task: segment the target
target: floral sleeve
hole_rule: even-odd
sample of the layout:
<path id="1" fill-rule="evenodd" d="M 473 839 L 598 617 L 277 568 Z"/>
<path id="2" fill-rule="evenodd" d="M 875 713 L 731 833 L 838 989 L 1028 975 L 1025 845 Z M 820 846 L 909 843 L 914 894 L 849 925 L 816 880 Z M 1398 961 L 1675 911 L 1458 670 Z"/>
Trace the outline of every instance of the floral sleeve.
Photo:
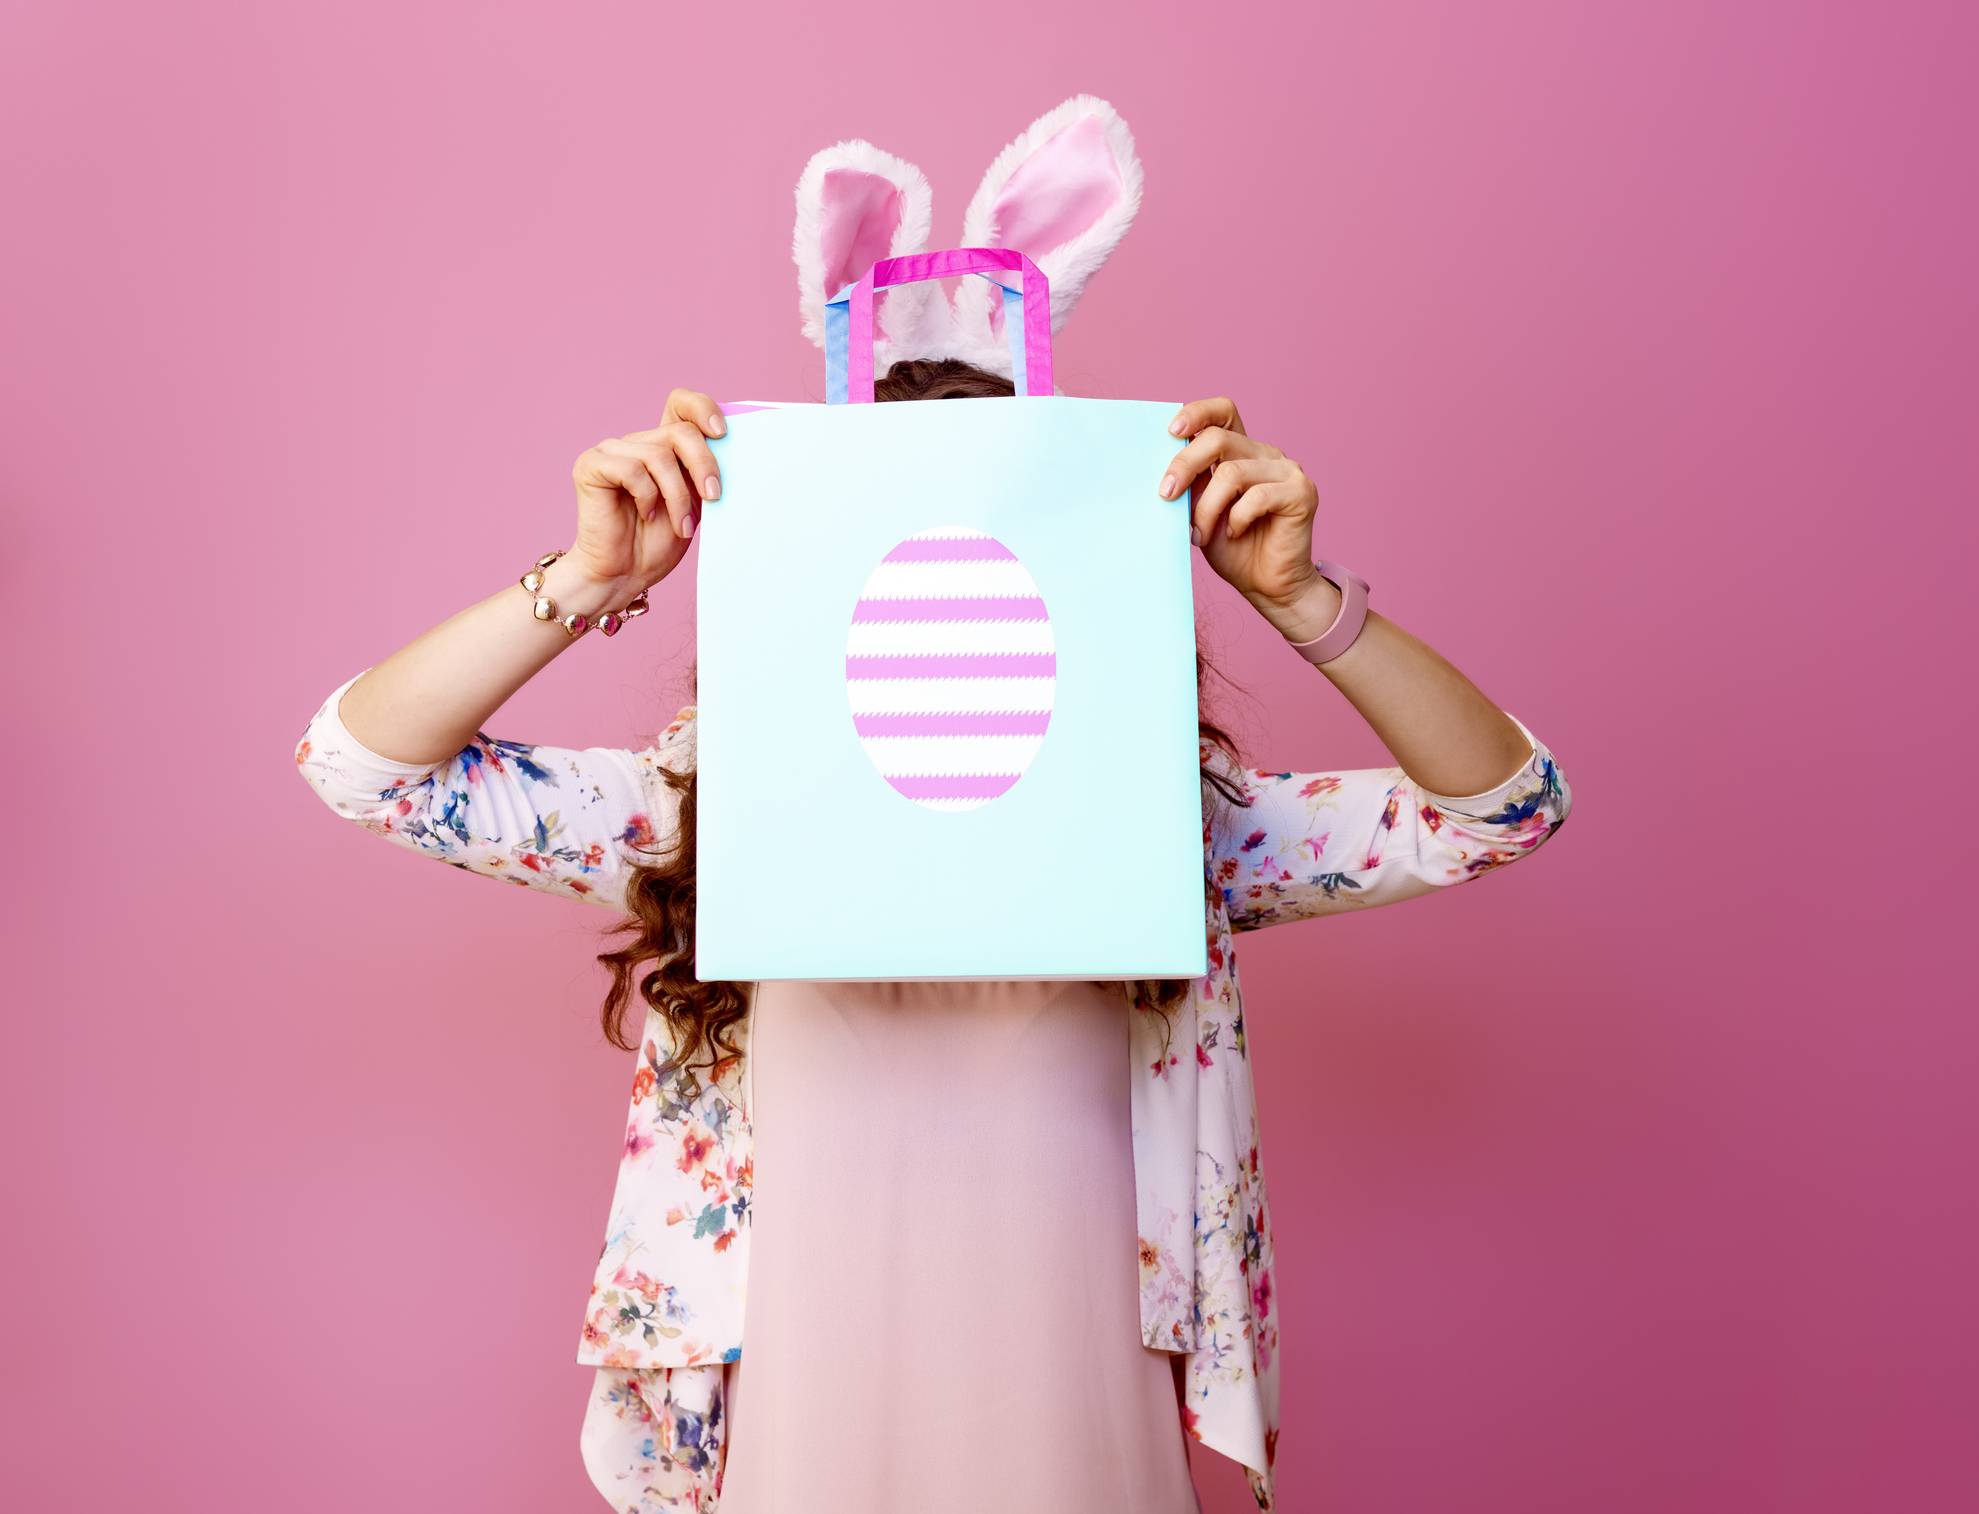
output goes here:
<path id="1" fill-rule="evenodd" d="M 366 668 L 337 687 L 311 717 L 294 751 L 298 770 L 334 812 L 403 847 L 492 878 L 617 910 L 633 865 L 660 857 L 656 850 L 628 856 L 627 847 L 653 848 L 673 833 L 676 801 L 657 769 L 691 765 L 694 708 L 688 705 L 643 751 L 606 747 L 574 749 L 499 739 L 480 732 L 453 757 L 429 765 L 392 760 L 361 745 L 343 724 L 338 711 L 342 696 Z"/>
<path id="2" fill-rule="evenodd" d="M 1566 820 L 1572 795 L 1551 753 L 1515 715 L 1510 717 L 1533 746 L 1527 761 L 1500 785 L 1477 795 L 1449 797 L 1426 790 L 1397 766 L 1326 772 L 1277 772 L 1248 768 L 1233 775 L 1249 806 L 1218 799 L 1208 822 L 1209 865 L 1227 905 L 1233 931 L 1391 903 L 1476 878 L 1535 851 Z"/>

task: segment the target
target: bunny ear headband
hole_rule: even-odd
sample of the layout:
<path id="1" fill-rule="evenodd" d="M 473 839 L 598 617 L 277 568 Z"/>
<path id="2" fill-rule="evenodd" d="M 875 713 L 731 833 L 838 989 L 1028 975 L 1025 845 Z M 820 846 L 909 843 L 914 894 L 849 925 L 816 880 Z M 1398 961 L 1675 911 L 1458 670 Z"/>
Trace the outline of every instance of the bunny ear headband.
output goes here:
<path id="1" fill-rule="evenodd" d="M 1052 333 L 1060 329 L 1093 273 L 1104 263 L 1130 226 L 1139 207 L 1143 176 L 1130 131 L 1107 101 L 1080 94 L 1043 115 L 995 158 L 966 210 L 961 245 L 1013 249 L 1029 255 L 1049 281 Z M 794 243 L 803 331 L 819 347 L 825 346 L 825 303 L 882 259 L 924 252 L 931 233 L 932 191 L 921 170 L 861 139 L 825 147 L 810 159 L 797 185 Z M 996 289 L 971 278 L 951 295 L 938 284 L 922 282 L 894 288 L 875 306 L 875 373 L 901 358 L 957 357 L 1008 377 L 1013 369 L 1004 333 L 1004 307 Z"/>

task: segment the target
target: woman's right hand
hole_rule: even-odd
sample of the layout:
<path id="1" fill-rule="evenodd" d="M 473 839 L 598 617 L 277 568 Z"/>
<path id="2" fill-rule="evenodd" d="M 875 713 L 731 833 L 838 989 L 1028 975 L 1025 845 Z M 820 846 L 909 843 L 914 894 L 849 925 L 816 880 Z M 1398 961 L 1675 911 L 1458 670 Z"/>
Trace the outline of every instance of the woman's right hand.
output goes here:
<path id="1" fill-rule="evenodd" d="M 579 510 L 576 540 L 557 566 L 598 586 L 615 607 L 665 577 L 683 559 L 703 501 L 720 498 L 720 472 L 706 439 L 723 436 L 726 426 L 718 405 L 707 394 L 678 388 L 670 394 L 659 426 L 602 441 L 579 456 L 572 470 Z"/>

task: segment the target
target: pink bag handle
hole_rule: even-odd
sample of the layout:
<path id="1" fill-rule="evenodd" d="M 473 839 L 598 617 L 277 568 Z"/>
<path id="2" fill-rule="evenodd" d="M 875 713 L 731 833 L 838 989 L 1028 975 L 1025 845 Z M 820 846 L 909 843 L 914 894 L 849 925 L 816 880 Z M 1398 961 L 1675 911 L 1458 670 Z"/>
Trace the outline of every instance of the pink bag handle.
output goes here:
<path id="1" fill-rule="evenodd" d="M 974 247 L 906 255 L 877 261 L 861 279 L 830 301 L 827 310 L 828 390 L 834 388 L 830 347 L 838 306 L 845 305 L 845 402 L 873 403 L 874 298 L 878 290 L 914 282 L 971 273 L 1016 272 L 1021 275 L 1023 338 L 1021 351 L 1011 334 L 1017 391 L 1024 395 L 1049 395 L 1053 392 L 1049 284 L 1044 274 L 1028 256 L 1014 249 Z"/>

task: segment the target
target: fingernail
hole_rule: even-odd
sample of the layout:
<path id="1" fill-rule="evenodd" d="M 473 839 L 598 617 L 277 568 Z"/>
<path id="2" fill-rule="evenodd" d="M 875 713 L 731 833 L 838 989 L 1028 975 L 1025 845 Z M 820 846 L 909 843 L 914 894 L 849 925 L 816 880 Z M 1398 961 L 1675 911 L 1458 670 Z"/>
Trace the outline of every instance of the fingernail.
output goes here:
<path id="1" fill-rule="evenodd" d="M 712 436 L 720 436 L 724 434 L 726 429 L 725 418 L 717 412 L 711 419 L 709 429 Z"/>
<path id="2" fill-rule="evenodd" d="M 1169 427 L 1171 434 L 1179 436 L 1183 434 L 1183 417 L 1179 414 L 1171 421 Z"/>
<path id="3" fill-rule="evenodd" d="M 696 522 L 694 514 L 690 513 L 684 519 L 680 533 L 683 539 L 690 539 L 694 534 Z"/>
<path id="4" fill-rule="evenodd" d="M 1170 474 L 1163 477 L 1159 490 L 1161 497 L 1166 498 L 1172 497 L 1176 482 L 1174 476 Z"/>
<path id="5" fill-rule="evenodd" d="M 703 498 L 709 500 L 715 500 L 720 498 L 720 481 L 717 475 L 711 474 L 703 480 Z"/>
<path id="6" fill-rule="evenodd" d="M 1192 524 L 1189 533 L 1190 539 L 1192 546 L 1201 546 L 1201 534 L 1199 529 Z"/>

